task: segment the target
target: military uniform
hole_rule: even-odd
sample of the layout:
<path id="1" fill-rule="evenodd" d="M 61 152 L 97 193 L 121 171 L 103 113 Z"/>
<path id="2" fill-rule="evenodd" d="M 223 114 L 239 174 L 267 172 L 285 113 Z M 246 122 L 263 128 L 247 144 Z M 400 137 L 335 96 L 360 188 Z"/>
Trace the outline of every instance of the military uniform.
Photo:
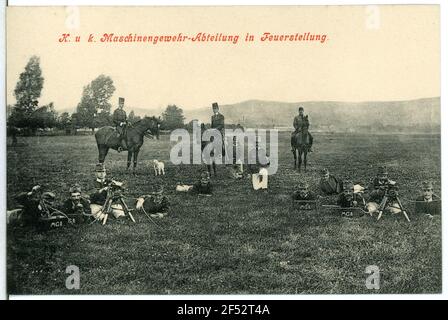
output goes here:
<path id="1" fill-rule="evenodd" d="M 311 134 L 308 130 L 310 125 L 308 117 L 308 115 L 304 116 L 299 114 L 300 115 L 295 116 L 293 123 L 295 130 L 291 135 L 291 144 L 293 144 L 293 140 L 296 134 L 298 133 L 302 133 L 306 136 L 308 136 L 308 140 L 307 142 L 309 145 L 309 149 L 311 150 L 313 143 L 313 138 Z"/>
<path id="2" fill-rule="evenodd" d="M 320 188 L 323 193 L 327 195 L 338 194 L 342 191 L 342 182 L 338 180 L 335 176 L 331 175 L 330 174 L 328 179 L 322 178 L 321 179 L 319 183 Z"/>
<path id="3" fill-rule="evenodd" d="M 80 202 L 75 202 L 70 199 L 66 199 L 62 205 L 61 210 L 64 213 L 71 218 L 72 216 L 73 218 L 75 223 L 81 223 L 87 221 L 85 214 L 86 215 L 90 215 L 91 210 L 90 207 L 90 202 L 83 198 L 82 198 L 78 201 Z"/>
<path id="4" fill-rule="evenodd" d="M 36 192 L 30 191 L 32 192 L 23 192 L 17 195 L 15 199 L 23 208 L 23 219 L 25 224 L 29 223 L 30 224 L 35 224 L 42 213 L 39 207 L 40 200 L 41 194 L 40 192 Z"/>
<path id="5" fill-rule="evenodd" d="M 308 192 L 304 195 L 303 196 L 299 190 L 295 190 L 297 191 L 294 191 L 292 196 L 293 200 L 300 201 L 312 201 L 316 200 L 316 195 L 313 194 L 315 193 L 309 192 Z"/>
<path id="6" fill-rule="evenodd" d="M 142 206 L 146 213 L 150 214 L 161 213 L 165 213 L 167 212 L 169 207 L 169 203 L 168 199 L 165 195 L 159 194 L 152 194 L 144 197 L 144 201 Z"/>
<path id="7" fill-rule="evenodd" d="M 361 195 L 354 193 L 350 193 L 348 194 L 344 193 L 340 193 L 337 200 L 337 205 L 343 208 L 350 208 L 357 207 L 361 204 L 364 204 L 364 200 Z"/>
<path id="8" fill-rule="evenodd" d="M 127 119 L 127 115 L 125 111 L 123 109 L 119 108 L 118 108 L 114 111 L 113 115 L 112 120 L 113 118 L 113 123 L 114 123 L 116 127 L 121 127 L 123 122 L 124 123 L 125 123 Z"/>
<path id="9" fill-rule="evenodd" d="M 439 215 L 441 211 L 441 199 L 433 194 L 433 186 L 432 182 L 425 181 L 422 185 L 422 195 L 416 198 L 415 207 L 415 213 L 420 214 L 428 214 L 432 216 L 435 215 Z"/>
<path id="10" fill-rule="evenodd" d="M 218 110 L 218 114 L 213 114 L 211 118 L 211 128 L 219 131 L 221 135 L 222 141 L 222 153 L 224 157 L 225 155 L 225 144 L 224 146 L 225 140 L 225 120 L 224 116 L 220 113 L 219 112 L 219 108 L 217 103 L 216 102 L 212 104 L 213 108 L 213 110 Z"/>
<path id="11" fill-rule="evenodd" d="M 371 214 L 378 211 L 382 202 L 390 185 L 395 184 L 395 182 L 389 180 L 387 176 L 388 174 L 387 169 L 384 165 L 378 168 L 377 176 L 373 181 L 373 191 L 369 195 L 369 199 L 366 208 Z M 401 212 L 400 206 L 396 200 L 389 198 L 385 206 L 385 212 L 392 213 L 397 213 Z"/>
<path id="12" fill-rule="evenodd" d="M 193 187 L 192 191 L 196 193 L 201 194 L 211 195 L 213 190 L 212 189 L 212 185 L 210 181 L 209 174 L 207 173 L 202 173 L 201 176 L 200 180 L 196 182 L 193 186 Z"/>
<path id="13" fill-rule="evenodd" d="M 420 214 L 440 215 L 441 209 L 441 204 L 440 199 L 439 199 L 434 196 L 433 196 L 428 200 L 427 198 L 426 200 L 424 196 L 420 196 L 416 198 L 415 207 L 415 213 Z"/>
<path id="14" fill-rule="evenodd" d="M 115 110 L 112 117 L 113 123 L 115 124 L 117 132 L 119 132 L 120 136 L 120 141 L 121 145 L 118 150 L 119 151 L 120 151 L 127 148 L 126 141 L 125 142 L 127 123 L 127 115 L 125 111 L 124 111 L 122 107 L 124 104 L 124 98 L 119 98 L 119 105 L 120 107 Z"/>

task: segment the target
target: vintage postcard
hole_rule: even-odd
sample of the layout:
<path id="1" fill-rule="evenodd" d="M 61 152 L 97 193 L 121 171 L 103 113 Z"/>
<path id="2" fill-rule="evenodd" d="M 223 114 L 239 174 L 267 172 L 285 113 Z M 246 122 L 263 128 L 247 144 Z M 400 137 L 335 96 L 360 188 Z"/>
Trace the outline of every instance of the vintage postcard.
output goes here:
<path id="1" fill-rule="evenodd" d="M 439 5 L 373 5 L 309 6 L 291 6 L 6 7 L 7 245 L 7 295 L 191 295 L 430 294 L 442 293 L 441 104 L 441 45 Z"/>

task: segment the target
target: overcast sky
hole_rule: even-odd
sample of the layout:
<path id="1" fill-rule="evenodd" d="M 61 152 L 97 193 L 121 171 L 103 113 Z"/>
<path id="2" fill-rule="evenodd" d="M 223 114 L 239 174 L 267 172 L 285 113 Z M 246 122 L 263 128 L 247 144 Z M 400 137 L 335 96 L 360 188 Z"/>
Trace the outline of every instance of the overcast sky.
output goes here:
<path id="1" fill-rule="evenodd" d="M 116 107 L 119 96 L 126 97 L 126 106 L 160 108 L 173 103 L 186 109 L 210 106 L 215 101 L 225 105 L 251 99 L 258 99 L 291 102 L 318 100 L 356 101 L 379 100 L 404 100 L 440 96 L 440 61 L 439 6 L 400 6 L 396 5 L 375 7 L 356 6 L 286 7 L 200 7 L 182 8 L 176 7 L 80 8 L 78 21 L 76 10 L 67 8 L 7 7 L 7 104 L 15 103 L 13 91 L 19 77 L 31 55 L 41 57 L 41 68 L 45 79 L 40 104 L 54 102 L 57 110 L 75 108 L 81 98 L 82 88 L 101 73 L 113 78 L 116 90 L 111 102 Z M 238 44 L 213 42 L 205 43 L 190 42 L 149 44 L 145 43 L 87 43 L 89 34 L 99 37 L 105 33 L 153 35 L 175 35 L 179 33 L 192 36 L 200 32 L 240 35 Z M 327 35 L 327 42 L 262 42 L 258 39 L 265 32 L 280 34 L 310 33 Z M 81 36 L 81 43 L 59 43 L 58 39 L 63 32 Z M 255 42 L 243 42 L 246 32 L 255 35 Z"/>

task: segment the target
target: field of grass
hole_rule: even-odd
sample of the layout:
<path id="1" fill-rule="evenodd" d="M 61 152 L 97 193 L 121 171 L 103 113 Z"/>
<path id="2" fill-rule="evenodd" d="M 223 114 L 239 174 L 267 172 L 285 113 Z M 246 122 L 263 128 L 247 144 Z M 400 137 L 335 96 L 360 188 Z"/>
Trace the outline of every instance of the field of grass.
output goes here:
<path id="1" fill-rule="evenodd" d="M 279 171 L 269 179 L 269 192 L 252 191 L 249 179 L 233 181 L 223 165 L 218 167 L 219 176 L 213 180 L 215 192 L 212 198 L 174 192 L 176 183 L 192 183 L 198 176 L 201 166 L 174 166 L 169 161 L 170 139 L 165 135 L 160 141 L 146 140 L 141 152 L 139 166 L 135 177 L 125 171 L 126 155 L 111 151 L 106 160 L 106 166 L 111 175 L 125 182 L 129 199 L 150 192 L 153 181 L 162 180 L 171 203 L 169 215 L 158 221 L 159 229 L 145 217 L 134 213 L 137 222 L 109 220 L 105 226 L 95 224 L 41 233 L 29 228 L 9 227 L 7 235 L 8 290 L 10 294 L 257 294 L 440 293 L 442 284 L 441 247 L 441 216 L 430 218 L 415 216 L 410 200 L 416 197 L 421 179 L 429 179 L 435 182 L 436 193 L 440 194 L 440 136 L 426 135 L 315 135 L 315 152 L 310 154 L 308 172 L 300 174 L 292 169 L 293 160 L 289 145 L 289 133 L 280 133 L 279 138 Z M 39 183 L 47 190 L 56 190 L 59 202 L 63 200 L 70 185 L 78 181 L 86 192 L 93 190 L 97 151 L 93 136 L 19 137 L 19 146 L 7 149 L 7 209 L 16 207 L 13 197 L 17 192 L 24 191 Z M 320 169 L 327 166 L 335 175 L 366 184 L 375 176 L 378 165 L 387 165 L 391 179 L 398 181 L 402 200 L 410 215 L 411 223 L 406 222 L 403 216 L 385 216 L 380 222 L 369 216 L 358 218 L 342 218 L 335 212 L 321 208 L 316 212 L 296 212 L 291 208 L 290 197 L 293 188 L 300 179 L 307 180 L 316 192 Z M 80 290 L 69 290 L 65 288 L 66 268 L 69 264 L 78 266 L 81 274 Z M 370 265 L 379 266 L 381 279 L 379 290 L 367 290 L 365 268 Z M 161 179 L 154 178 L 150 161 L 154 158 L 165 161 L 167 174 Z M 325 203 L 334 203 L 334 198 L 324 198 Z"/>

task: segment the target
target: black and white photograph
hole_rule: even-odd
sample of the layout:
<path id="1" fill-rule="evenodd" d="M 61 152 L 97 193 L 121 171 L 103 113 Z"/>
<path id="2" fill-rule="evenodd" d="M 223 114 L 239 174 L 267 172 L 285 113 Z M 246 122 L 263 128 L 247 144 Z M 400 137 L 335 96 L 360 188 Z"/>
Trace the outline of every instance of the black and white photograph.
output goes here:
<path id="1" fill-rule="evenodd" d="M 295 296 L 330 295 L 442 294 L 442 209 L 441 4 L 298 5 L 216 6 L 6 6 L 5 124 L 6 164 L 5 180 L 6 278 L 7 297 L 94 295 L 160 296 L 269 295 Z M 260 305 L 258 314 L 270 312 Z"/>

